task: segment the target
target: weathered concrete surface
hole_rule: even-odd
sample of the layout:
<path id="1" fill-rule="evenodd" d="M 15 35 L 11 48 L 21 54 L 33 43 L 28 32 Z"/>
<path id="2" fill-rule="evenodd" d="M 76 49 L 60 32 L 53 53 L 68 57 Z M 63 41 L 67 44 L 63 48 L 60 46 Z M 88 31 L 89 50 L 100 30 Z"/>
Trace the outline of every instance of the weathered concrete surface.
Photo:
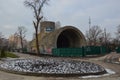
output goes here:
<path id="1" fill-rule="evenodd" d="M 57 42 L 59 38 L 60 35 L 64 37 L 61 39 L 67 38 L 70 45 L 67 47 L 76 47 L 85 46 L 86 45 L 86 41 L 84 36 L 81 31 L 76 28 L 72 26 L 66 26 L 64 27 L 63 27 L 52 32 L 48 33 L 43 33 L 45 34 L 41 33 L 40 33 L 39 37 L 40 37 L 39 41 L 41 44 L 42 45 L 47 47 L 48 48 L 57 48 L 58 46 Z M 73 43 L 74 40 L 74 45 Z M 62 45 L 62 42 L 61 43 Z"/>

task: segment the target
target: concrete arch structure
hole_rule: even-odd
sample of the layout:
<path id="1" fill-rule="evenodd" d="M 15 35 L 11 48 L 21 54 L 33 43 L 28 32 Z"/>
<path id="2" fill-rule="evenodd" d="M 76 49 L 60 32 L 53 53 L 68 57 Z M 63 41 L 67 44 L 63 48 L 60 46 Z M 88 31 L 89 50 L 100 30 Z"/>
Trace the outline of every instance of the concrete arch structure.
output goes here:
<path id="1" fill-rule="evenodd" d="M 77 48 L 83 46 L 85 46 L 86 42 L 85 38 L 81 31 L 76 28 L 72 26 L 65 26 L 63 27 L 58 30 L 55 38 L 57 38 L 55 40 L 56 44 L 56 48 Z"/>
<path id="2" fill-rule="evenodd" d="M 53 31 L 49 33 L 40 33 L 39 38 L 40 45 L 40 49 L 42 52 L 45 51 L 50 52 L 47 50 L 52 50 L 54 48 L 78 48 L 82 46 L 85 46 L 86 45 L 86 41 L 84 36 L 81 31 L 73 26 L 66 26 L 62 27 Z"/>

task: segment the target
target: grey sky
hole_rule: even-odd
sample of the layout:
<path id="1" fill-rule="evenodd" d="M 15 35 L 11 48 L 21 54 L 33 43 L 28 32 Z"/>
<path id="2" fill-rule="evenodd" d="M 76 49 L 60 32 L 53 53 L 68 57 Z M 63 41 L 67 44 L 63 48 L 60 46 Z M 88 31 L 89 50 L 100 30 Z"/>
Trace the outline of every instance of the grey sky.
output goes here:
<path id="1" fill-rule="evenodd" d="M 44 7 L 43 11 L 44 15 L 47 19 L 48 20 L 55 21 L 60 21 L 62 25 L 62 26 L 67 25 L 72 25 L 77 27 L 78 28 L 85 34 L 86 30 L 88 30 L 88 22 L 89 16 L 91 17 L 92 25 L 97 25 L 101 26 L 102 29 L 106 28 L 108 33 L 109 31 L 114 37 L 114 34 L 116 30 L 116 25 L 117 27 L 120 23 L 120 0 L 51 0 L 49 3 L 49 5 Z M 32 12 L 30 9 L 30 8 L 25 7 L 23 3 L 25 1 L 23 0 L 0 0 L 0 32 L 2 32 L 4 36 L 8 38 L 11 34 L 14 34 L 17 29 L 18 26 L 24 26 L 28 29 L 27 34 L 27 39 L 31 41 L 32 35 L 34 33 L 34 29 L 32 24 L 33 16 Z"/>

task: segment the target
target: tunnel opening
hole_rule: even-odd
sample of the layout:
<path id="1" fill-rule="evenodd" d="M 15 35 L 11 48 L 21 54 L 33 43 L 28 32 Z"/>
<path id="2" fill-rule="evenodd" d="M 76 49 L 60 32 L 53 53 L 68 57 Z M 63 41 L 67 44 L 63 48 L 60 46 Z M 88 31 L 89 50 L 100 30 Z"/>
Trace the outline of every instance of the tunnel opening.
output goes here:
<path id="1" fill-rule="evenodd" d="M 59 34 L 59 35 L 57 39 L 57 48 L 76 48 L 80 47 L 80 36 L 79 32 L 76 31 L 72 29 L 68 29 L 63 31 Z"/>

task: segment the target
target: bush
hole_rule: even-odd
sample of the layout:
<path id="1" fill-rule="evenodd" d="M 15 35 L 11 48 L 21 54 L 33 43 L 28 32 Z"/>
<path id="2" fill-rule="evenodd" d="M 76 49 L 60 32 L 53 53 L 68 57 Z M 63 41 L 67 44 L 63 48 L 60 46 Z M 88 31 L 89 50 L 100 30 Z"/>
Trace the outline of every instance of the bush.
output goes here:
<path id="1" fill-rule="evenodd" d="M 6 52 L 6 57 L 17 58 L 18 58 L 18 56 L 10 52 Z"/>
<path id="2" fill-rule="evenodd" d="M 4 58 L 9 57 L 14 58 L 18 58 L 18 56 L 10 52 L 6 51 L 4 50 L 6 49 L 1 49 L 0 52 L 0 58 Z"/>
<path id="3" fill-rule="evenodd" d="M 6 56 L 6 54 L 4 49 L 5 48 L 1 49 L 1 53 L 0 56 L 1 58 L 5 58 Z"/>

